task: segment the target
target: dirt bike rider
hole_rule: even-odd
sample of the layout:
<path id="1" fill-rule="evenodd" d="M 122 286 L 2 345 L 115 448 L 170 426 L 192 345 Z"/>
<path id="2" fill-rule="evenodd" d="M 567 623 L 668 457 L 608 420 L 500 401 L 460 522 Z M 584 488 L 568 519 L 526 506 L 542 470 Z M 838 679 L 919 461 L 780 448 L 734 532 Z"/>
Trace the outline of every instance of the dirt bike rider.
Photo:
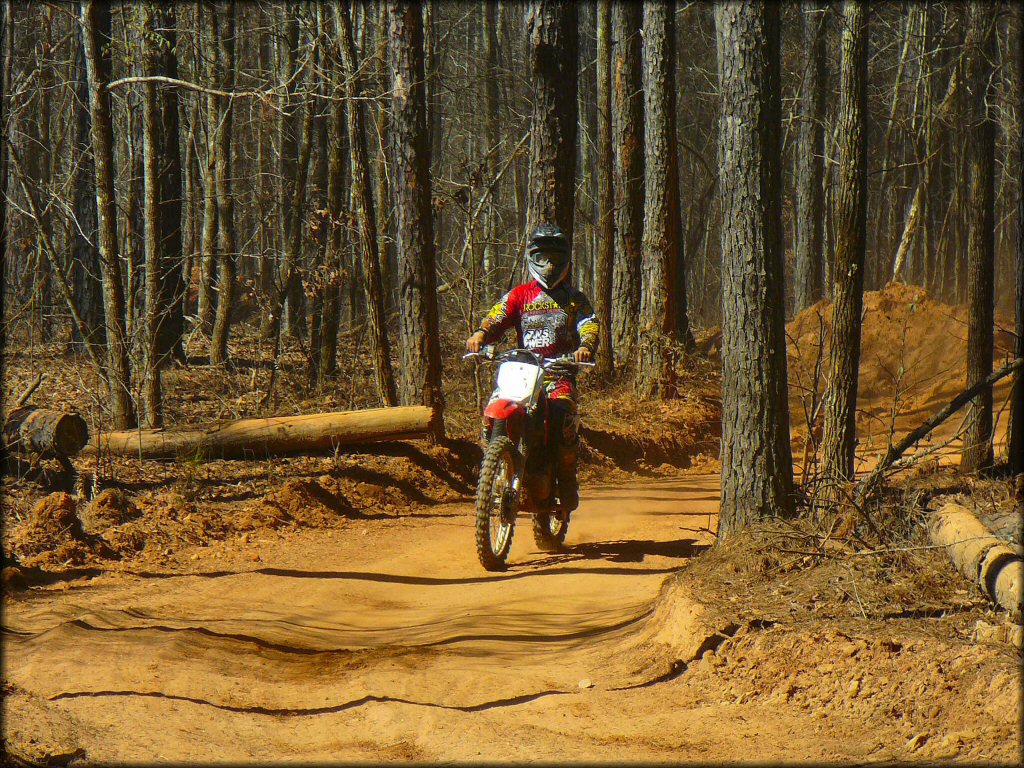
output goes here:
<path id="1" fill-rule="evenodd" d="M 569 355 L 578 362 L 591 362 L 598 342 L 599 324 L 589 299 L 570 283 L 571 256 L 565 235 L 559 227 L 545 223 L 537 227 L 532 234 L 526 250 L 527 267 L 533 280 L 517 286 L 507 293 L 491 308 L 475 333 L 467 339 L 466 347 L 469 352 L 478 352 L 481 346 L 498 341 L 507 329 L 516 326 L 519 346 L 549 358 Z M 558 494 L 563 510 L 570 512 L 578 506 L 577 457 L 579 444 L 577 398 L 574 376 L 551 373 L 544 382 L 550 409 L 549 435 L 554 436 L 553 453 Z"/>

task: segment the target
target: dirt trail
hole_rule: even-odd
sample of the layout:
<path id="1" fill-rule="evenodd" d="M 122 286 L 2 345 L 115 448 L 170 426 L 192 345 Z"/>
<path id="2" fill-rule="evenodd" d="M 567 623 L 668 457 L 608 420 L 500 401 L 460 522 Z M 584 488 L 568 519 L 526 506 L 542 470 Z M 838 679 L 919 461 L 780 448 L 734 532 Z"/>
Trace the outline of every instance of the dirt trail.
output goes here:
<path id="1" fill-rule="evenodd" d="M 79 745 L 94 760 L 147 760 L 157 755 L 175 760 L 296 758 L 304 760 L 386 757 L 391 747 L 421 758 L 507 757 L 523 705 L 548 697 L 563 702 L 581 700 L 580 680 L 590 678 L 598 688 L 645 681 L 645 670 L 614 662 L 615 655 L 647 615 L 666 575 L 709 541 L 717 507 L 717 477 L 705 476 L 633 487 L 594 489 L 573 522 L 570 547 L 558 555 L 535 552 L 527 519 L 521 520 L 507 573 L 487 574 L 475 561 L 469 505 L 436 507 L 430 517 L 370 523 L 341 537 L 322 531 L 303 531 L 260 551 L 261 564 L 195 561 L 193 574 L 106 575 L 90 581 L 33 592 L 9 604 L 5 617 L 6 681 L 48 700 L 71 719 Z M 624 757 L 631 752 L 599 749 L 591 754 Z M 453 731 L 436 732 L 440 720 Z"/>
<path id="2" fill-rule="evenodd" d="M 224 541 L 168 564 L 164 572 L 117 573 L 31 590 L 7 601 L 4 618 L 5 738 L 13 752 L 59 764 L 84 756 L 89 762 L 277 762 L 419 760 L 745 761 L 928 758 L 958 755 L 1006 760 L 1014 754 L 1014 679 L 993 651 L 975 655 L 951 684 L 942 669 L 964 662 L 962 645 L 905 645 L 892 640 L 855 640 L 832 629 L 812 636 L 735 622 L 703 606 L 686 582 L 668 578 L 713 539 L 718 501 L 718 476 L 690 474 L 674 479 L 586 489 L 584 505 L 574 518 L 564 553 L 535 552 L 527 520 L 521 519 L 507 573 L 488 574 L 475 561 L 469 504 L 441 505 L 410 517 L 359 521 L 343 531 L 299 529 L 237 546 Z M 994 693 L 1001 717 L 959 703 L 961 690 L 972 701 Z M 943 708 L 932 707 L 920 691 L 934 689 Z M 904 688 L 879 696 L 898 679 Z"/>

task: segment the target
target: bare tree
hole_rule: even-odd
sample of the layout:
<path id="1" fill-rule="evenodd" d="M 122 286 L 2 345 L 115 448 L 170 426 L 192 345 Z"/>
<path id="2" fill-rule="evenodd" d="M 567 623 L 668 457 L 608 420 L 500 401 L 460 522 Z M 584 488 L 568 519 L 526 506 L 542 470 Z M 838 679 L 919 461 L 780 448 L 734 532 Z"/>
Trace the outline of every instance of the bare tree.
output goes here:
<path id="1" fill-rule="evenodd" d="M 125 303 L 118 246 L 116 208 L 114 185 L 114 153 L 109 92 L 107 88 L 111 72 L 110 49 L 111 13 L 108 3 L 82 0 L 80 9 L 89 91 L 93 155 L 95 163 L 95 191 L 98 219 L 98 241 L 103 280 L 106 342 L 108 355 L 107 369 L 112 421 L 115 428 L 124 429 L 135 424 L 135 411 L 131 396 L 131 379 L 128 356 L 128 343 L 125 331 Z"/>
<path id="2" fill-rule="evenodd" d="M 799 122 L 797 130 L 796 165 L 796 225 L 794 275 L 794 313 L 799 312 L 822 297 L 824 280 L 824 206 L 823 169 L 825 132 L 824 127 L 827 87 L 826 24 L 829 12 L 828 6 L 821 3 L 807 3 L 799 6 L 804 54 L 798 109 Z"/>
<path id="3" fill-rule="evenodd" d="M 427 130 L 424 80 L 423 13 L 419 2 L 390 1 L 389 5 L 388 51 L 392 100 L 392 134 L 391 149 L 394 178 L 392 189 L 396 218 L 396 245 L 400 260 L 401 310 L 399 316 L 399 394 L 404 404 L 421 404 L 434 407 L 440 417 L 444 405 L 438 324 L 436 266 L 431 201 L 430 152 Z M 443 421 L 438 417 L 433 428 L 433 438 L 438 441 L 444 437 Z"/>
<path id="4" fill-rule="evenodd" d="M 372 357 L 380 402 L 388 406 L 397 404 L 398 399 L 391 359 L 391 349 L 384 316 L 384 301 L 374 203 L 372 192 L 367 146 L 363 80 L 355 56 L 350 10 L 347 6 L 336 6 L 335 21 L 345 77 L 346 112 L 349 140 L 352 192 L 355 202 L 355 212 L 365 286 Z"/>
<path id="5" fill-rule="evenodd" d="M 630 359 L 635 348 L 641 293 L 640 278 L 641 246 L 644 212 L 643 106 L 641 48 L 642 4 L 627 0 L 613 0 L 612 14 L 613 58 L 613 92 L 612 121 L 614 161 L 615 254 L 613 274 L 612 331 L 614 347 L 619 359 Z"/>
<path id="6" fill-rule="evenodd" d="M 598 343 L 596 370 L 606 376 L 612 372 L 614 364 L 611 340 L 611 315 L 614 245 L 614 205 L 611 96 L 611 8 L 612 0 L 598 0 L 597 39 L 597 108 L 598 126 L 597 155 L 598 213 L 597 246 L 595 270 L 595 296 L 596 310 L 602 330 Z"/>
<path id="7" fill-rule="evenodd" d="M 530 0 L 526 8 L 526 28 L 530 60 L 530 72 L 534 98 L 531 123 L 530 186 L 527 219 L 531 227 L 546 221 L 561 227 L 572 249 L 573 241 L 577 138 L 577 9 L 576 4 L 547 0 Z"/>
<path id="8" fill-rule="evenodd" d="M 995 57 L 995 19 L 988 3 L 972 0 L 965 46 L 968 123 L 967 265 L 968 332 L 967 345 L 967 387 L 972 386 L 986 379 L 992 370 L 994 325 L 994 252 L 995 236 L 994 165 L 996 122 L 992 114 L 990 85 Z M 975 471 L 989 467 L 993 460 L 992 435 L 992 389 L 988 387 L 969 405 L 960 464 L 965 471 Z"/>

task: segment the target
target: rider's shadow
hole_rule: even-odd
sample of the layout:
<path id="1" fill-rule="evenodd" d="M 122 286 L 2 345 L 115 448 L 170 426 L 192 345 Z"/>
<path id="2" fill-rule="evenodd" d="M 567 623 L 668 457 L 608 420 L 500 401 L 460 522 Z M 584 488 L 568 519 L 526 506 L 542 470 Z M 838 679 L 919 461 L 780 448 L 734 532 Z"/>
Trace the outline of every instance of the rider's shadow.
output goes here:
<path id="1" fill-rule="evenodd" d="M 710 544 L 700 543 L 692 537 L 667 541 L 641 540 L 620 540 L 604 542 L 590 542 L 564 546 L 560 553 L 566 561 L 574 558 L 573 556 L 588 560 L 602 559 L 614 562 L 642 562 L 646 556 L 656 556 L 681 559 L 693 557 L 709 548 Z"/>

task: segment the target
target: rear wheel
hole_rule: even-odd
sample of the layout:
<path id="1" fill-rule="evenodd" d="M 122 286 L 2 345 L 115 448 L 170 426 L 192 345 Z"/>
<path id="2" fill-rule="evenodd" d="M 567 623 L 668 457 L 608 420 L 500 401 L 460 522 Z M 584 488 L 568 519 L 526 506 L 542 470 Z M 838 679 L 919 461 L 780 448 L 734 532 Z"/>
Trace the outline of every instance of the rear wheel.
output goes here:
<path id="1" fill-rule="evenodd" d="M 517 493 L 513 490 L 517 452 L 510 439 L 502 435 L 493 437 L 486 450 L 481 468 L 476 497 L 476 546 L 479 560 L 485 569 L 492 571 L 504 569 L 512 541 L 518 504 Z"/>
<path id="2" fill-rule="evenodd" d="M 554 551 L 560 549 L 564 543 L 569 525 L 569 513 L 564 513 L 564 520 L 558 511 L 534 513 L 533 517 L 533 530 L 535 543 L 538 548 L 547 551 Z"/>

